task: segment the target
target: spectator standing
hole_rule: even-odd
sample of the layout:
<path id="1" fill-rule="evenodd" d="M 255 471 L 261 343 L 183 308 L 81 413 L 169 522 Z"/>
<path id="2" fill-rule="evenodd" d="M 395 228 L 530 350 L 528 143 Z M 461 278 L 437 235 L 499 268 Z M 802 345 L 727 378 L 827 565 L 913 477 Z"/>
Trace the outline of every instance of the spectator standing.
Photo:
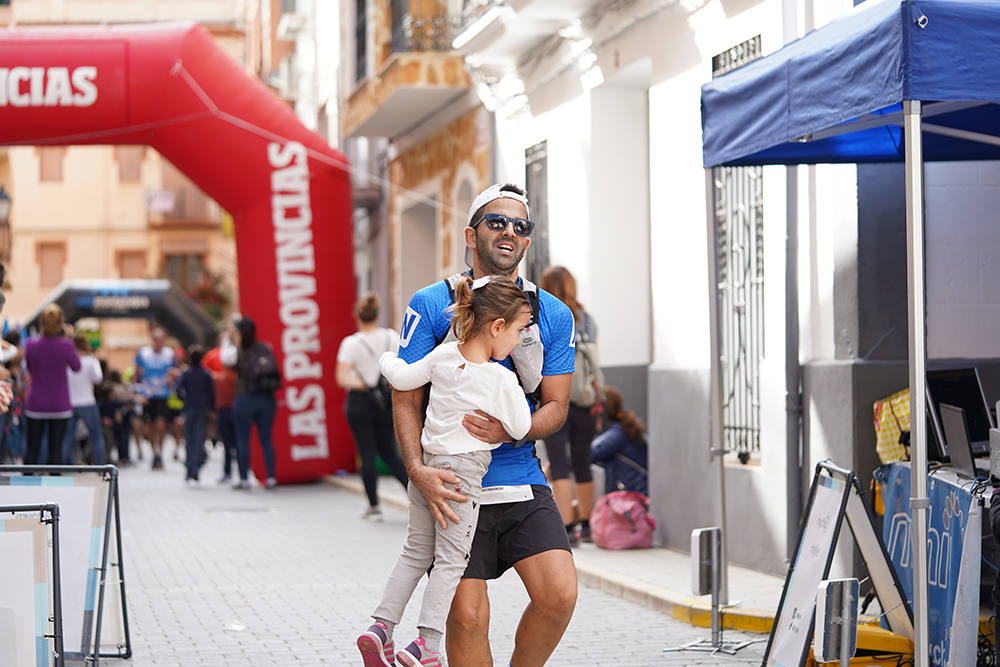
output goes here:
<path id="1" fill-rule="evenodd" d="M 573 313 L 575 328 L 575 366 L 570 395 L 570 403 L 566 419 L 561 428 L 544 440 L 549 460 L 553 494 L 572 544 L 590 540 L 589 520 L 594 498 L 593 480 L 590 468 L 590 444 L 597 431 L 597 417 L 602 406 L 601 389 L 603 379 L 597 354 L 597 326 L 595 321 L 577 300 L 576 280 L 566 268 L 552 265 L 543 272 L 540 287 L 555 296 L 568 306 Z M 575 488 L 570 479 L 571 471 L 575 482 Z M 574 494 L 577 505 L 574 509 Z"/>
<path id="2" fill-rule="evenodd" d="M 167 373 L 169 391 L 166 403 L 167 409 L 167 431 L 172 437 L 174 441 L 174 450 L 173 457 L 175 461 L 179 460 L 184 438 L 184 431 L 183 414 L 184 408 L 183 401 L 177 394 L 177 381 L 181 374 L 187 367 L 186 351 L 181 347 L 176 347 L 174 351 L 175 365 Z"/>
<path id="3" fill-rule="evenodd" d="M 189 363 L 188 367 L 181 375 L 177 383 L 177 393 L 183 404 L 184 439 L 186 444 L 186 481 L 198 482 L 200 469 L 204 461 L 207 424 L 215 409 L 215 396 L 213 379 L 206 369 L 202 367 L 203 349 L 198 345 L 193 345 L 188 348 L 187 358 Z"/>
<path id="4" fill-rule="evenodd" d="M 358 330 L 343 340 L 338 351 L 336 381 L 339 386 L 348 390 L 345 406 L 346 417 L 354 438 L 361 461 L 361 474 L 369 504 L 363 518 L 375 521 L 382 519 L 377 490 L 378 475 L 376 465 L 376 456 L 381 457 L 397 480 L 406 488 L 408 480 L 404 464 L 395 441 L 391 400 L 379 389 L 380 375 L 378 361 L 381 354 L 395 351 L 399 342 L 398 334 L 393 329 L 378 327 L 377 322 L 380 306 L 378 296 L 369 291 L 355 305 L 355 320 Z"/>
<path id="5" fill-rule="evenodd" d="M 132 436 L 136 442 L 136 460 L 143 461 L 144 422 L 143 413 L 143 407 L 146 401 L 145 389 L 141 381 L 141 370 L 134 366 L 129 366 L 122 372 L 122 382 L 128 389 L 133 398 L 129 413 L 126 416 L 130 426 Z"/>
<path id="6" fill-rule="evenodd" d="M 89 343 L 84 336 L 78 334 L 73 337 L 73 345 L 80 359 L 80 366 L 78 370 L 67 370 L 67 378 L 72 412 L 62 444 L 62 460 L 65 465 L 72 465 L 76 463 L 75 436 L 78 421 L 82 421 L 86 427 L 91 448 L 93 465 L 103 465 L 106 461 L 102 422 L 94 391 L 94 387 L 103 381 L 103 374 L 99 360 L 92 355 Z"/>
<path id="7" fill-rule="evenodd" d="M 143 416 L 153 452 L 152 469 L 163 469 L 162 450 L 168 415 L 167 400 L 169 396 L 169 370 L 175 366 L 175 358 L 173 349 L 165 345 L 166 333 L 161 327 L 155 327 L 151 333 L 151 344 L 143 347 L 138 351 L 136 358 L 136 370 L 140 375 L 139 380 L 142 384 L 142 394 L 145 400 L 143 407 Z"/>
<path id="8" fill-rule="evenodd" d="M 40 464 L 39 455 L 43 438 L 47 438 L 48 446 L 47 464 L 54 465 L 61 464 L 61 448 L 73 410 L 70 399 L 67 368 L 77 371 L 81 368 L 81 361 L 71 341 L 66 337 L 70 332 L 65 322 L 62 309 L 55 303 L 47 305 L 40 316 L 41 335 L 29 340 L 25 346 L 25 363 L 30 382 L 25 403 L 27 441 L 25 464 Z"/>
<path id="9" fill-rule="evenodd" d="M 235 368 L 237 373 L 236 392 L 233 411 L 236 430 L 240 481 L 234 488 L 244 490 L 250 488 L 248 477 L 250 461 L 250 441 L 252 426 L 256 423 L 258 436 L 264 455 L 266 474 L 265 487 L 269 489 L 276 487 L 275 454 L 272 439 L 273 423 L 276 411 L 276 401 L 274 393 L 280 385 L 280 376 L 276 376 L 277 366 L 270 344 L 257 339 L 255 321 L 243 316 L 235 328 L 227 331 L 220 348 L 220 357 L 224 365 Z"/>
<path id="10" fill-rule="evenodd" d="M 208 351 L 202 361 L 203 366 L 209 370 L 214 383 L 216 407 L 216 416 L 215 421 L 216 433 L 224 449 L 223 473 L 218 482 L 223 484 L 231 481 L 233 461 L 238 458 L 237 449 L 237 443 L 233 413 L 237 375 L 235 371 L 221 363 L 220 354 L 220 347 Z"/>
<path id="11" fill-rule="evenodd" d="M 11 398 L 8 411 L 0 413 L 0 462 L 11 461 L 19 464 L 23 459 L 24 453 L 23 402 L 24 397 L 20 369 L 24 351 L 19 348 L 21 341 L 20 331 L 13 330 L 3 337 L 4 344 L 0 353 L 0 360 L 9 375 L 7 382 L 10 382 Z"/>
<path id="12" fill-rule="evenodd" d="M 135 398 L 131 389 L 122 379 L 121 373 L 116 369 L 111 368 L 108 373 L 108 391 L 106 399 L 106 408 L 102 410 L 102 417 L 108 421 L 117 453 L 117 465 L 122 466 L 130 465 L 130 442 L 131 420 L 133 413 Z"/>
<path id="13" fill-rule="evenodd" d="M 624 410 L 622 394 L 614 387 L 605 387 L 605 414 L 610 426 L 595 438 L 591 445 L 591 458 L 593 463 L 602 466 L 605 471 L 605 493 L 619 490 L 629 490 L 648 495 L 648 447 L 644 435 L 644 427 L 642 422 L 632 411 Z"/>

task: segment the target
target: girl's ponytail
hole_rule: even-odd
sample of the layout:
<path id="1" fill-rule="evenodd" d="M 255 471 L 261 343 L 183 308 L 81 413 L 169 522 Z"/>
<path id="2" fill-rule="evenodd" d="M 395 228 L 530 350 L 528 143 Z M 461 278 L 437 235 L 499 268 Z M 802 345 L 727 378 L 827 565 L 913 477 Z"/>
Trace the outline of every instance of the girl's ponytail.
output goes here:
<path id="1" fill-rule="evenodd" d="M 456 284 L 454 290 L 454 301 L 451 307 L 452 311 L 451 323 L 457 338 L 462 342 L 474 330 L 475 316 L 473 305 L 472 282 L 469 277 L 464 276 Z"/>

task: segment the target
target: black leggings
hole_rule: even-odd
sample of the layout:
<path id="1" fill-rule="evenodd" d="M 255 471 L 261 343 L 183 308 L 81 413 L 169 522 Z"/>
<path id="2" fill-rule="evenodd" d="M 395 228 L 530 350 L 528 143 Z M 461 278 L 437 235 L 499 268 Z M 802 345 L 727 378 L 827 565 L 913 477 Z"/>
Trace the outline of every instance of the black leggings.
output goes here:
<path id="1" fill-rule="evenodd" d="M 346 417 L 354 438 L 361 461 L 361 474 L 367 496 L 371 506 L 378 506 L 376 455 L 384 461 L 392 473 L 406 489 L 408 481 L 405 466 L 396 444 L 391 412 L 380 411 L 367 392 L 349 391 L 346 402 Z"/>
<path id="2" fill-rule="evenodd" d="M 62 461 L 62 444 L 70 418 L 40 419 L 26 417 L 27 444 L 24 464 L 42 464 L 46 463 L 38 460 L 43 436 L 47 432 L 48 457 L 47 465 L 71 464 L 72 461 Z"/>
<path id="3" fill-rule="evenodd" d="M 590 447 L 596 431 L 596 421 L 589 408 L 580 407 L 570 404 L 566 420 L 560 429 L 545 439 L 546 452 L 550 463 L 550 476 L 552 480 L 569 479 L 571 461 L 575 482 L 584 483 L 592 481 Z"/>

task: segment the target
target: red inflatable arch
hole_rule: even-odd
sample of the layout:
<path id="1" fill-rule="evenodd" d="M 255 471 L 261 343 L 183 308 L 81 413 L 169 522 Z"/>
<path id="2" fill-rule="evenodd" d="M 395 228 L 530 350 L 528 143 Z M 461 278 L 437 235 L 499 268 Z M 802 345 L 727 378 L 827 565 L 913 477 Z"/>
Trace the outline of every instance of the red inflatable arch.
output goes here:
<path id="1" fill-rule="evenodd" d="M 338 342 L 353 330 L 351 311 L 355 293 L 352 259 L 350 186 L 345 159 L 316 134 L 303 127 L 289 107 L 220 50 L 206 30 L 191 22 L 107 27 L 17 28 L 0 31 L 0 144 L 57 145 L 86 144 L 148 144 L 157 150 L 235 217 L 241 311 L 256 321 L 260 338 L 273 344 L 285 376 L 274 431 L 279 482 L 308 481 L 338 469 L 354 469 L 354 449 L 341 409 L 343 395 L 333 382 Z M 259 479 L 265 475 L 259 448 L 254 448 L 253 468 Z"/>

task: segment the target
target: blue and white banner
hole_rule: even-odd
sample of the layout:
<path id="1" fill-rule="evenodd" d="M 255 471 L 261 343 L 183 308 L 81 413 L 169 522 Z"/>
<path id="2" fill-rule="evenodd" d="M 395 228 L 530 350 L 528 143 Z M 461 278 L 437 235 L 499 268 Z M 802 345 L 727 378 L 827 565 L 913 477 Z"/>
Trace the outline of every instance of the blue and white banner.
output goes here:
<path id="1" fill-rule="evenodd" d="M 972 497 L 967 489 L 939 477 L 931 476 L 928 481 L 928 496 L 931 508 L 928 519 L 928 626 L 929 656 L 932 665 L 943 667 L 948 663 L 951 639 L 951 631 L 962 560 L 964 538 Z M 911 490 L 910 467 L 904 463 L 880 467 L 875 474 L 884 491 L 885 515 L 883 525 L 883 539 L 889 556 L 908 601 L 913 605 L 912 518 L 909 505 Z"/>

